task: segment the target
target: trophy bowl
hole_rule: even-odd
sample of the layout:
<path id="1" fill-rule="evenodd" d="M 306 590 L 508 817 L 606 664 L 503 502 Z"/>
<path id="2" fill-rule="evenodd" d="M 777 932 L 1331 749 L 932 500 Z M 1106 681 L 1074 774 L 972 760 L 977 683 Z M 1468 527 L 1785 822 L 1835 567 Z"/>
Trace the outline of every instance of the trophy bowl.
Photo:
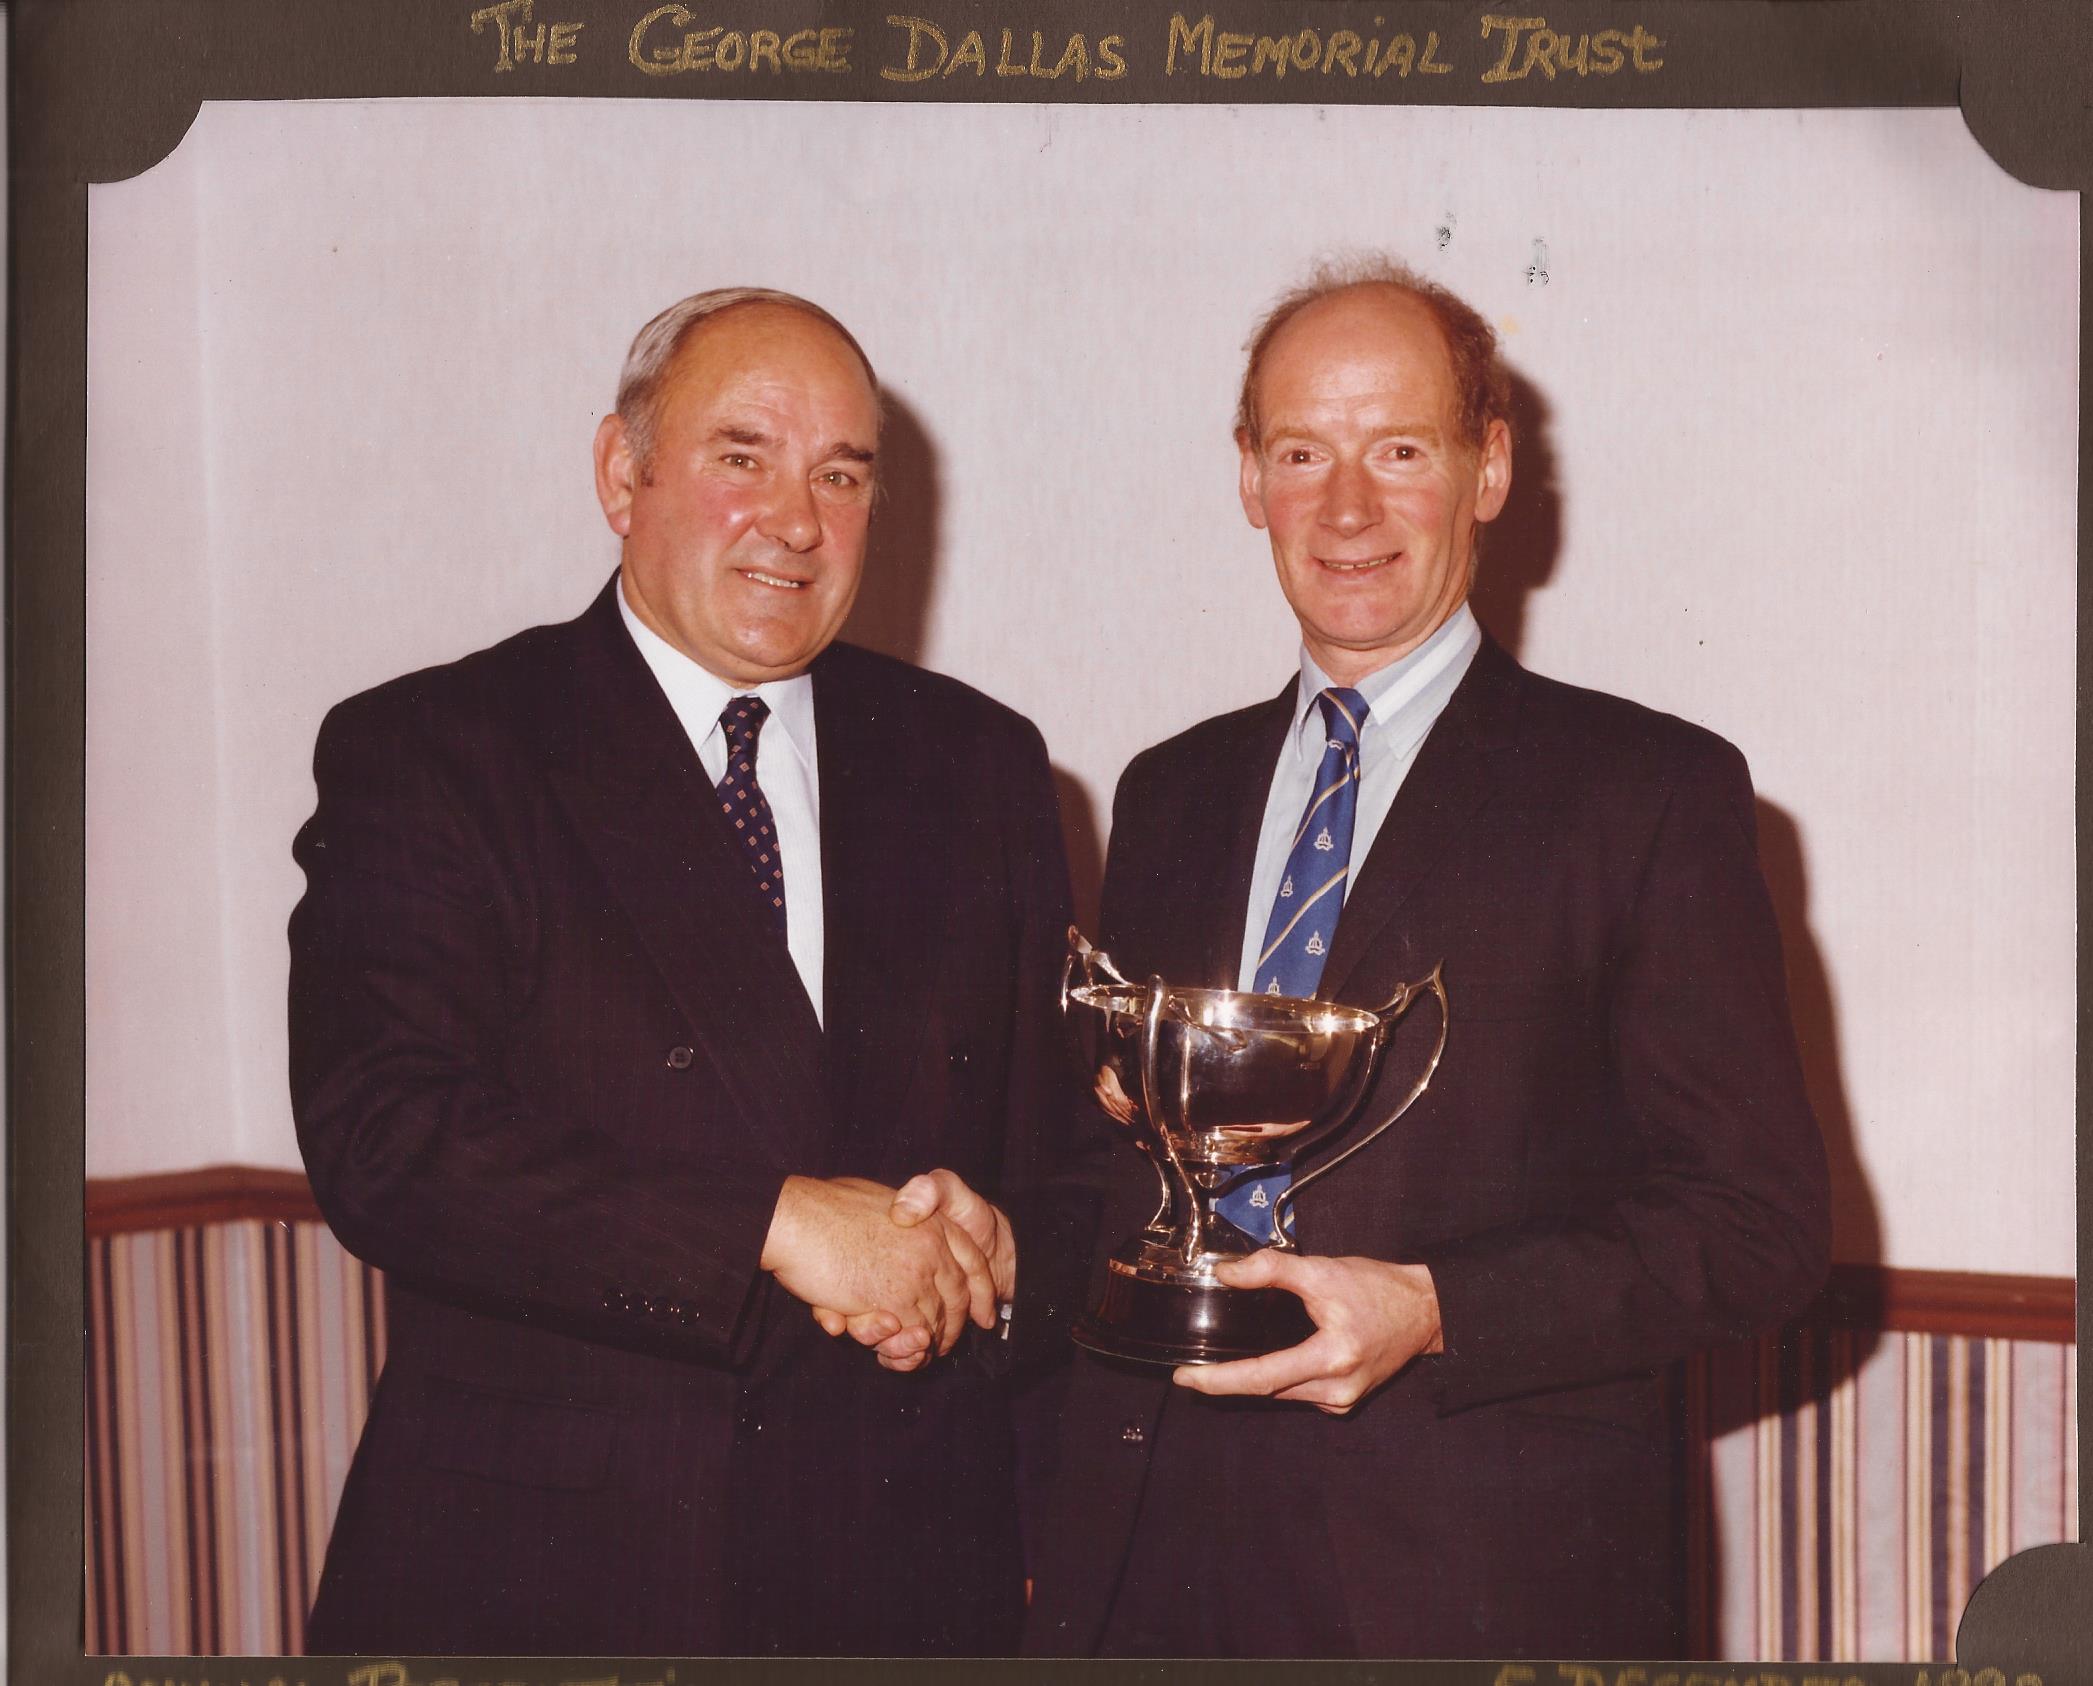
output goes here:
<path id="1" fill-rule="evenodd" d="M 1169 1364 L 1220 1362 L 1297 1344 L 1315 1331 L 1297 1296 L 1278 1289 L 1230 1289 L 1213 1275 L 1219 1263 L 1266 1247 L 1294 1250 L 1286 1215 L 1297 1192 L 1379 1136 L 1424 1092 L 1445 1048 L 1447 999 L 1438 968 L 1373 1010 L 1315 999 L 1132 982 L 1072 927 L 1061 995 L 1063 1013 L 1092 1015 L 1098 1037 L 1097 1100 L 1131 1134 L 1156 1171 L 1161 1199 L 1146 1228 L 1113 1251 L 1101 1300 L 1074 1328 L 1076 1343 L 1110 1357 Z M 1295 1171 L 1296 1158 L 1349 1125 L 1369 1087 L 1391 1031 L 1413 1000 L 1429 991 L 1440 1001 L 1440 1039 L 1423 1074 L 1395 1110 L 1312 1171 Z M 1217 1211 L 1215 1202 L 1250 1179 L 1283 1168 L 1292 1180 L 1259 1216 L 1269 1222 L 1259 1234 Z"/>

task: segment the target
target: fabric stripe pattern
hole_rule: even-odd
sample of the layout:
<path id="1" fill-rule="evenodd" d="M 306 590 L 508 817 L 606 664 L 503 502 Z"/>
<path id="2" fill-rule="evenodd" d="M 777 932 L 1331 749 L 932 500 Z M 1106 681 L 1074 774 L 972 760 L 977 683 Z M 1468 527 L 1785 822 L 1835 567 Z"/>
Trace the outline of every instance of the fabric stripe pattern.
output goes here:
<path id="1" fill-rule="evenodd" d="M 2032 1546 L 2076 1538 L 2075 1347 L 2039 1341 L 1804 1326 L 1767 1339 L 1706 1353 L 1687 1366 L 1689 1656 L 1742 1660 L 1845 1662 L 1952 1658 L 1956 1626 L 1976 1584 L 2005 1558 Z"/>
<path id="2" fill-rule="evenodd" d="M 1685 1365 L 1676 1415 L 1685 1435 L 1688 1484 L 1679 1524 L 1688 1575 L 1689 1656 L 1799 1662 L 1947 1658 L 1969 1592 L 1997 1562 L 2030 1546 L 2077 1538 L 2076 1348 L 2044 1341 L 1879 1332 L 1803 1324 L 1768 1339 L 1716 1349 Z M 385 1349 L 379 1274 L 347 1255 L 321 1224 L 237 1220 L 92 1238 L 86 1246 L 85 1414 L 83 1423 L 84 1647 L 91 1654 L 295 1656 L 335 1507 Z"/>
<path id="3" fill-rule="evenodd" d="M 86 1244 L 87 1305 L 85 1451 L 84 1649 L 93 1654 L 297 1655 L 333 1511 L 385 1349 L 380 1275 L 344 1252 L 322 1225 L 232 1220 L 221 1224 L 94 1237 Z"/>

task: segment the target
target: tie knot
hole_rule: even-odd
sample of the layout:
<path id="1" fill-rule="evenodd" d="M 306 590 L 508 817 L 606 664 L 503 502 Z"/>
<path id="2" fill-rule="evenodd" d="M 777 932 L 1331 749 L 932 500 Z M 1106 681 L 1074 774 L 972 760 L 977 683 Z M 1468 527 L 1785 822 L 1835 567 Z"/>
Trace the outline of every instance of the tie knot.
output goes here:
<path id="1" fill-rule="evenodd" d="M 1361 693 L 1355 689 L 1343 687 L 1328 687 L 1320 693 L 1319 700 L 1330 738 L 1354 750 L 1358 748 L 1361 730 L 1369 711 L 1369 705 Z"/>
<path id="2" fill-rule="evenodd" d="M 752 753 L 758 734 L 769 713 L 767 704 L 760 696 L 747 694 L 731 697 L 720 715 L 721 728 L 731 747 Z"/>

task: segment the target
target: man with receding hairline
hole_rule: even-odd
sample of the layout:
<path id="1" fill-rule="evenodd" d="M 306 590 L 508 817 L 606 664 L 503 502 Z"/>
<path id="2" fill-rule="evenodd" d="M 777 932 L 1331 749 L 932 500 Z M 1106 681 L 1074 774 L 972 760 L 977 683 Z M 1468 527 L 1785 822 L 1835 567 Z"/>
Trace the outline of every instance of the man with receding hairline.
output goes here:
<path id="1" fill-rule="evenodd" d="M 1031 724 L 957 682 L 834 642 L 856 594 L 878 478 L 879 392 L 858 342 L 818 305 L 773 291 L 694 294 L 641 330 L 594 446 L 595 492 L 621 547 L 620 570 L 585 615 L 355 697 L 329 714 L 314 761 L 319 805 L 295 845 L 309 887 L 292 920 L 291 1077 L 299 1134 L 320 1206 L 346 1246 L 387 1273 L 389 1356 L 341 1503 L 307 1638 L 310 1650 L 422 1654 L 984 1654 L 1012 1648 L 1022 1602 L 1008 1375 L 1026 1347 L 1053 1352 L 1083 1251 L 1084 1202 L 1044 1174 L 1069 1162 L 1070 1079 L 1052 993 L 1069 898 L 1049 763 Z"/>
<path id="2" fill-rule="evenodd" d="M 1442 963 L 1450 1005 L 1446 1052 L 1424 1097 L 1385 1135 L 1290 1203 L 1289 1249 L 1270 1245 L 1285 1173 L 1250 1175 L 1218 1194 L 1219 1216 L 1265 1247 L 1218 1267 L 1225 1284 L 1297 1294 L 1316 1332 L 1287 1350 L 1167 1372 L 1080 1358 L 1026 1646 L 1050 1654 L 1284 1656 L 1665 1655 L 1684 1643 L 1667 1368 L 1685 1353 L 1773 1328 L 1804 1305 L 1827 1269 L 1828 1201 L 1822 1144 L 1801 1085 L 1776 927 L 1755 857 L 1753 791 L 1737 750 L 1687 722 L 1528 674 L 1481 629 L 1468 605 L 1480 529 L 1503 510 L 1513 478 L 1508 386 L 1488 323 L 1456 296 L 1383 259 L 1330 267 L 1278 304 L 1252 338 L 1238 417 L 1239 495 L 1300 627 L 1299 671 L 1273 700 L 1204 723 L 1134 758 L 1118 785 L 1103 900 L 1102 943 L 1129 976 L 1374 1005 Z M 1416 1079 L 1438 1030 L 1429 1001 L 1393 1036 L 1361 1118 L 1385 1118 Z M 1125 1175 L 1126 1206 L 1101 1227 L 1108 1244 L 1140 1225 L 1152 1186 Z"/>

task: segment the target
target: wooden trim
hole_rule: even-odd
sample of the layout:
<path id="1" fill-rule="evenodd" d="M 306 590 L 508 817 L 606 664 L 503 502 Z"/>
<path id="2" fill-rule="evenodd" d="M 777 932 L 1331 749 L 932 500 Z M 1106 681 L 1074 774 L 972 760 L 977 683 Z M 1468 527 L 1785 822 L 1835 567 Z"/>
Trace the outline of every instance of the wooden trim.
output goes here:
<path id="1" fill-rule="evenodd" d="M 2077 1340 L 2074 1278 L 1890 1268 L 1873 1265 L 1834 1265 L 1829 1283 L 1803 1321 L 1916 1333 L 1931 1333 L 2068 1343 Z"/>
<path id="2" fill-rule="evenodd" d="M 85 1230 L 90 1237 L 149 1230 L 207 1225 L 229 1221 L 320 1222 L 321 1216 L 303 1172 L 221 1164 L 189 1171 L 110 1179 L 89 1179 L 86 1184 Z"/>
<path id="3" fill-rule="evenodd" d="M 1827 1287 L 1800 1321 L 1835 1326 L 2071 1343 L 2075 1341 L 2075 1284 L 2073 1278 L 1885 1268 L 1877 1265 L 1835 1264 Z M 86 1185 L 86 1233 L 92 1236 L 235 1221 L 319 1222 L 321 1217 L 302 1172 L 224 1165 L 190 1171 L 117 1179 L 90 1179 Z"/>

